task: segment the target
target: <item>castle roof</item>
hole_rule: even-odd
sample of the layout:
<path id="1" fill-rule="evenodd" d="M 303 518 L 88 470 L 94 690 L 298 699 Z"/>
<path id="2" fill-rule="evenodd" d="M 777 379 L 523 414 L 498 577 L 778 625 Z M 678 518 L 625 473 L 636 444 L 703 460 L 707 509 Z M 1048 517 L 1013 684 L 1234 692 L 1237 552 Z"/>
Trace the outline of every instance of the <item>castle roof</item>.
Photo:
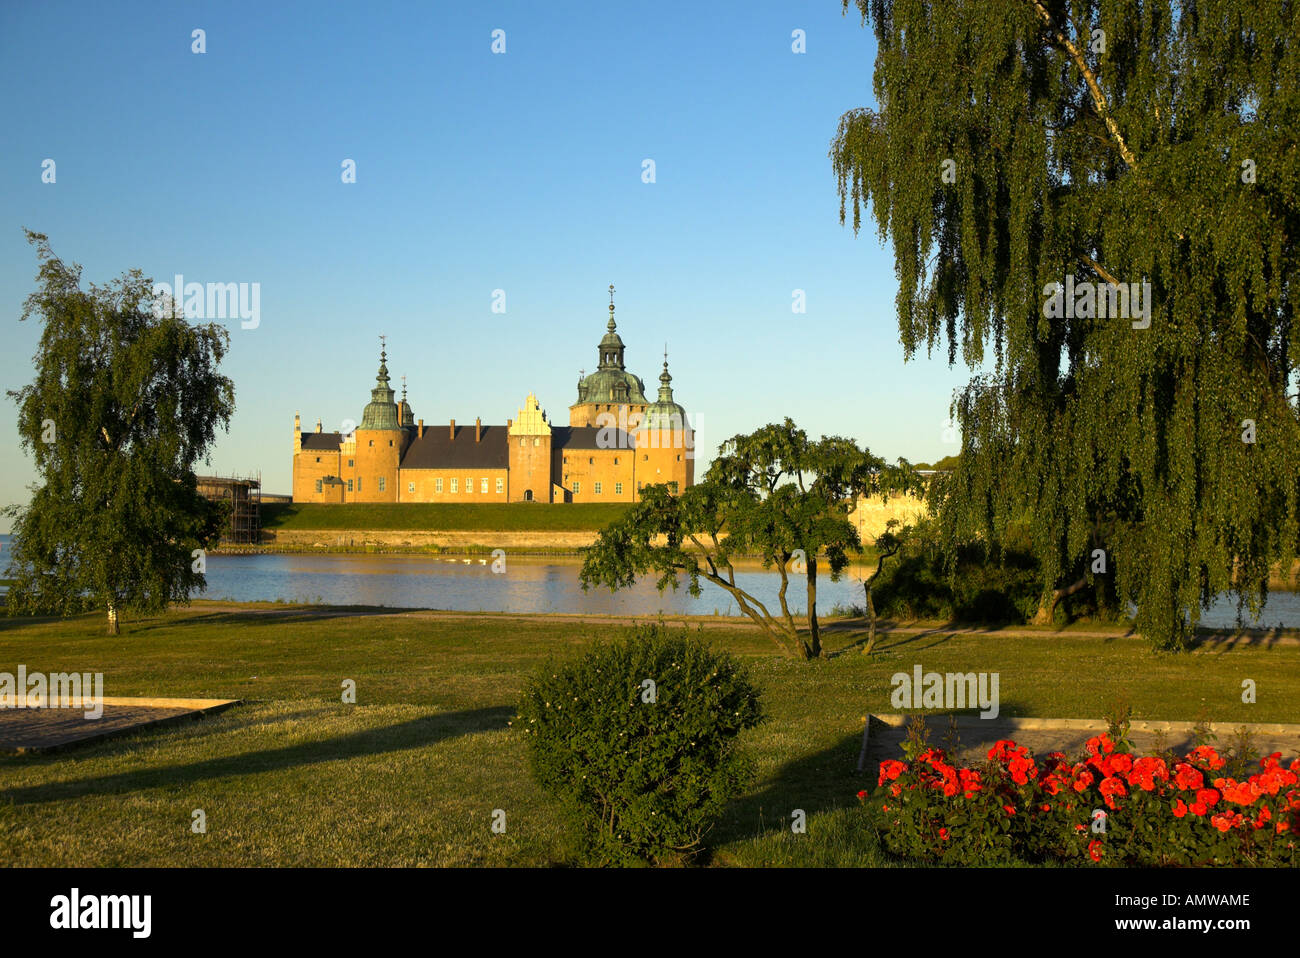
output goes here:
<path id="1" fill-rule="evenodd" d="M 381 360 L 376 379 L 376 386 L 371 390 L 372 400 L 365 407 L 361 423 L 357 428 L 361 430 L 401 430 L 400 410 L 394 400 L 395 394 L 390 386 L 386 361 L 386 349 L 381 349 Z"/>
<path id="2" fill-rule="evenodd" d="M 627 433 L 620 430 L 615 431 L 611 426 L 609 431 L 602 427 L 590 426 L 552 426 L 552 447 L 553 451 L 586 450 L 617 448 L 634 451 Z"/>
<path id="3" fill-rule="evenodd" d="M 401 459 L 399 468 L 404 469 L 505 469 L 509 467 L 508 431 L 506 425 L 482 425 L 479 442 L 475 442 L 475 427 L 471 425 L 455 426 L 456 437 L 452 440 L 450 427 L 426 426 L 422 437 L 413 438 Z"/>
<path id="4" fill-rule="evenodd" d="M 606 333 L 598 345 L 598 369 L 590 375 L 579 379 L 576 405 L 588 403 L 645 405 L 644 382 L 626 369 L 624 360 L 625 346 L 617 332 L 614 315 L 613 290 L 611 285 L 611 299 Z"/>
<path id="5" fill-rule="evenodd" d="M 322 433 L 301 433 L 301 448 L 305 451 L 338 451 L 341 445 L 342 438 L 340 433 L 336 432 Z"/>

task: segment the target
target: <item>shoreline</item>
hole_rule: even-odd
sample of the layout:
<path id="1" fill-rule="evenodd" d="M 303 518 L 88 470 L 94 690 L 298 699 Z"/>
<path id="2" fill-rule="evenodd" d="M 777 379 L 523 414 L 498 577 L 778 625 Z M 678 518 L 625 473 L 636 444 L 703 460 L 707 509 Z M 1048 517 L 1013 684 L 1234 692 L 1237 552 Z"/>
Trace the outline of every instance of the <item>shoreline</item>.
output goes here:
<path id="1" fill-rule="evenodd" d="M 447 620 L 510 621 L 587 624 L 632 625 L 661 622 L 670 625 L 734 628 L 759 631 L 759 627 L 742 615 L 693 614 L 679 613 L 667 614 L 464 611 L 432 608 L 275 602 L 245 602 L 211 599 L 194 599 L 187 608 L 221 610 L 251 614 L 330 618 L 373 616 Z M 1106 625 L 1084 621 L 1062 627 L 1017 625 L 1003 627 L 978 624 L 914 620 L 881 620 L 877 621 L 877 632 L 882 635 L 1003 637 L 1037 639 L 1146 639 L 1129 624 Z M 1209 650 L 1241 645 L 1300 646 L 1300 628 L 1196 628 L 1193 648 Z M 867 632 L 869 622 L 861 616 L 830 616 L 819 614 L 820 631 L 832 634 Z M 807 628 L 807 616 L 794 616 L 797 627 Z M 173 606 L 168 613 L 183 612 L 186 607 Z"/>

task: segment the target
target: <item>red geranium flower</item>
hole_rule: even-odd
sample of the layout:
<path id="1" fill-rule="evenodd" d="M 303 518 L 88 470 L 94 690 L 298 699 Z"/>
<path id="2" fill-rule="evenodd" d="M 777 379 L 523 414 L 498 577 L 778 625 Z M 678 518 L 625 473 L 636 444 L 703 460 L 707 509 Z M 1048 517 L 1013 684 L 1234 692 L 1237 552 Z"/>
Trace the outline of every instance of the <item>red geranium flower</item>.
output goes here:
<path id="1" fill-rule="evenodd" d="M 1102 841 L 1095 839 L 1088 844 L 1088 852 L 1093 861 L 1100 862 L 1102 857 Z"/>
<path id="2" fill-rule="evenodd" d="M 900 761 L 892 760 L 886 760 L 881 763 L 878 780 L 878 784 L 882 784 L 886 781 L 892 781 L 898 778 L 901 774 L 907 770 L 906 764 Z"/>
<path id="3" fill-rule="evenodd" d="M 1185 763 L 1177 763 L 1175 781 L 1179 787 L 1185 790 L 1192 791 L 1202 788 L 1204 784 L 1204 779 L 1201 772 L 1189 764 Z"/>
<path id="4" fill-rule="evenodd" d="M 1226 763 L 1211 746 L 1203 745 L 1195 748 L 1188 756 L 1189 759 L 1198 759 L 1205 762 L 1211 770 L 1217 770 L 1223 767 Z"/>
<path id="5" fill-rule="evenodd" d="M 1120 779 L 1112 777 L 1103 780 L 1099 786 L 1099 790 L 1105 799 L 1106 804 L 1112 809 L 1118 808 L 1114 799 L 1117 795 L 1121 797 L 1127 794 L 1124 784 Z"/>

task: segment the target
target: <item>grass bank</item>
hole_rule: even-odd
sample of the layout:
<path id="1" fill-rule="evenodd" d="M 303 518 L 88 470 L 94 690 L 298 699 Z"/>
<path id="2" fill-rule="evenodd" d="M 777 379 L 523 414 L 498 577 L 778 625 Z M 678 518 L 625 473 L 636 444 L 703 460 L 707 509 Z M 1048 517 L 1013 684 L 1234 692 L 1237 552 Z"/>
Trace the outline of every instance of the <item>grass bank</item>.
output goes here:
<path id="1" fill-rule="evenodd" d="M 524 678 L 552 654 L 567 656 L 623 630 L 615 623 L 516 617 L 203 603 L 156 618 L 126 623 L 125 635 L 105 638 L 100 615 L 63 621 L 0 617 L 0 671 L 103 671 L 106 695 L 241 698 L 247 703 L 212 718 L 49 755 L 0 757 L 0 858 L 4 863 L 83 866 L 185 866 L 550 865 L 568 858 L 553 807 L 528 775 L 524 742 L 509 726 Z M 875 657 L 858 655 L 859 630 L 828 632 L 829 659 L 808 664 L 779 658 L 761 633 L 738 624 L 700 623 L 703 637 L 747 661 L 760 688 L 767 721 L 745 737 L 759 764 L 760 780 L 732 806 L 713 837 L 714 865 L 871 865 L 885 862 L 855 811 L 855 794 L 867 781 L 854 772 L 864 714 L 889 710 L 890 676 L 918 664 L 936 671 L 999 671 L 1003 714 L 1085 718 L 1100 716 L 1119 693 L 1128 694 L 1138 718 L 1194 721 L 1207 714 L 1217 722 L 1295 722 L 1300 700 L 1300 646 L 1223 647 L 1185 655 L 1156 655 L 1140 637 L 1072 635 L 1032 638 L 927 632 L 889 634 Z M 1242 678 L 1259 681 L 1259 704 L 1240 703 Z M 789 833 L 790 812 L 798 807 L 808 814 L 807 835 Z M 207 835 L 190 833 L 191 812 L 201 807 L 207 816 Z M 492 810 L 506 810 L 506 834 L 491 833 Z M 341 704 L 341 684 L 356 682 L 357 705 Z"/>
<path id="2" fill-rule="evenodd" d="M 600 529 L 620 517 L 628 507 L 624 504 L 582 503 L 558 504 L 528 503 L 463 504 L 459 503 L 360 504 L 329 505 L 290 503 L 274 503 L 261 506 L 263 528 L 270 530 L 359 530 L 414 531 L 429 530 L 507 532 L 583 531 Z"/>

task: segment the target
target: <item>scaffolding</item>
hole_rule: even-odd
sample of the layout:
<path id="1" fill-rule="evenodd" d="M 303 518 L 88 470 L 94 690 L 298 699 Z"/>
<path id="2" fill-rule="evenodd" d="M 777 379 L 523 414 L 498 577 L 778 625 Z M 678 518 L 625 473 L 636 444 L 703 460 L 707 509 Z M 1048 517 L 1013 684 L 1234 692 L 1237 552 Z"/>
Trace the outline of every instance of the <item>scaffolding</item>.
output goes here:
<path id="1" fill-rule="evenodd" d="M 226 523 L 221 536 L 221 543 L 242 545 L 257 544 L 260 540 L 261 471 L 254 476 L 238 477 L 196 476 L 198 492 L 209 500 L 226 504 L 228 508 Z"/>

